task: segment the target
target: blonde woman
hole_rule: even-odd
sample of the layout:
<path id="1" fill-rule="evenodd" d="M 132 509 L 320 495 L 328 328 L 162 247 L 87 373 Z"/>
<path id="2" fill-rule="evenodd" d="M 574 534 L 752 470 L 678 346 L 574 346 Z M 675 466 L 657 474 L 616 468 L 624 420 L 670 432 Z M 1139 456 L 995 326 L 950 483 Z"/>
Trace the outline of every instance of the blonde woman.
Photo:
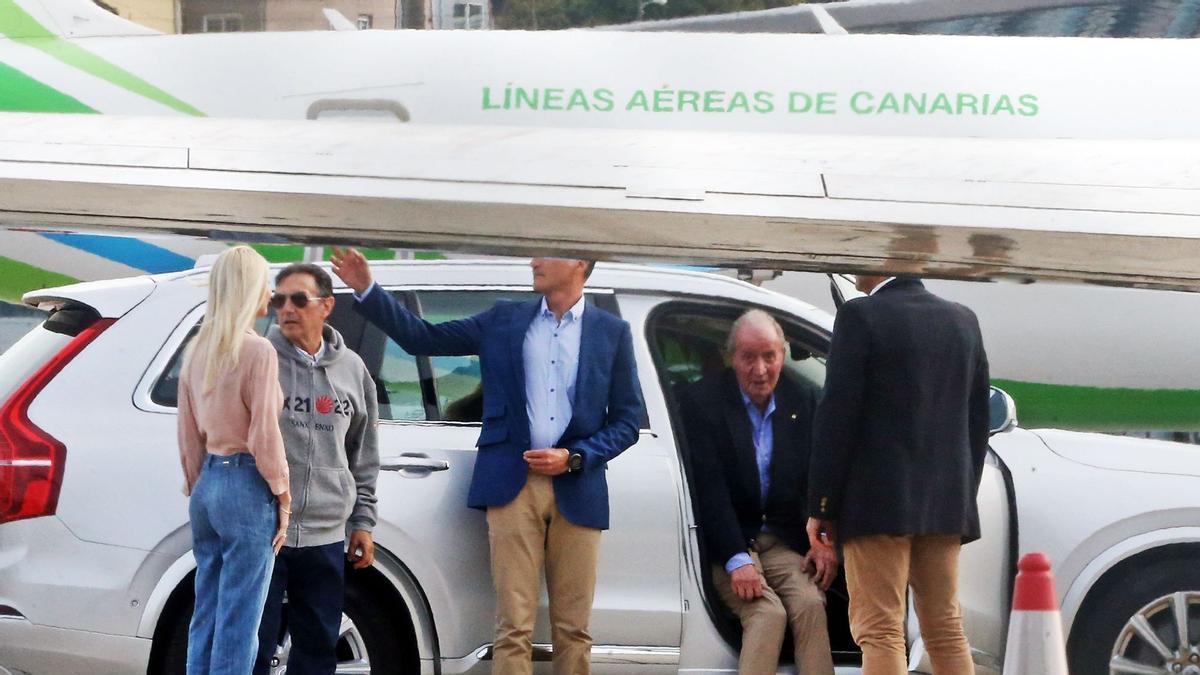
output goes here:
<path id="1" fill-rule="evenodd" d="M 257 632 L 273 567 L 273 557 L 285 540 L 291 505 L 288 468 L 278 419 L 283 404 L 275 348 L 252 330 L 256 319 L 266 315 L 269 295 L 267 262 L 254 250 L 239 245 L 219 255 L 210 274 L 206 316 L 199 332 L 186 352 L 179 385 L 178 441 L 185 480 L 184 493 L 190 496 L 189 510 L 197 570 L 195 581 L 195 607 L 189 630 L 187 669 L 189 675 L 245 675 L 251 671 L 257 646 Z"/>

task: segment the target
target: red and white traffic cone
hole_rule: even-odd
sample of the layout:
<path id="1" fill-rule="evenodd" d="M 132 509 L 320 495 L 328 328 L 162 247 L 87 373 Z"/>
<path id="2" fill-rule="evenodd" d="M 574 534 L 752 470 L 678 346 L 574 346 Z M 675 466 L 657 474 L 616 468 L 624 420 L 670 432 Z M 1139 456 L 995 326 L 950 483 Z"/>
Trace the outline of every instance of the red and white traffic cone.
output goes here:
<path id="1" fill-rule="evenodd" d="M 1021 557 L 1015 588 L 1004 662 L 1003 675 L 1068 675 L 1061 619 L 1049 557 L 1041 553 L 1031 553 Z"/>

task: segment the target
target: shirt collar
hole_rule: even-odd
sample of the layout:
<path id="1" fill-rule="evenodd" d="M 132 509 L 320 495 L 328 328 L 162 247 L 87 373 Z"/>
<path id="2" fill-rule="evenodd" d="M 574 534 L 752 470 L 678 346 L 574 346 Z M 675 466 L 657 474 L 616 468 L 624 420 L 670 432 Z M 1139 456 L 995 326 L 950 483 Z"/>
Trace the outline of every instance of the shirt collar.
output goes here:
<path id="1" fill-rule="evenodd" d="M 759 409 L 757 405 L 750 398 L 746 393 L 739 388 L 739 392 L 748 411 L 752 413 L 757 413 Z M 776 408 L 776 400 L 773 392 L 768 400 L 766 408 L 762 415 L 764 420 L 772 414 Z"/>
<path id="2" fill-rule="evenodd" d="M 307 360 L 314 364 L 320 361 L 320 360 L 324 354 L 326 348 L 326 344 L 322 336 L 319 347 L 315 354 L 310 354 L 306 351 L 293 343 L 293 347 Z"/>
<path id="3" fill-rule="evenodd" d="M 883 288 L 889 284 L 897 279 L 897 277 L 893 276 L 887 278 L 875 287 L 871 291 L 868 295 L 873 296 Z"/>
<path id="4" fill-rule="evenodd" d="M 586 305 L 585 296 L 581 295 L 580 299 L 570 308 L 564 316 L 570 315 L 573 322 L 578 322 L 582 317 Z M 554 314 L 549 308 L 545 297 L 543 295 L 538 316 L 548 316 L 553 320 Z"/>

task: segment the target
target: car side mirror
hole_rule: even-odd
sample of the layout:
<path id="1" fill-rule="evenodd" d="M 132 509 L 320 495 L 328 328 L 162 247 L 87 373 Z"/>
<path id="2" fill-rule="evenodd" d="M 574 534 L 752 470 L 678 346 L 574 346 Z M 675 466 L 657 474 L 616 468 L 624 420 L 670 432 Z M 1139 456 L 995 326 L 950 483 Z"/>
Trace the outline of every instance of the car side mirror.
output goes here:
<path id="1" fill-rule="evenodd" d="M 1008 393 L 992 385 L 990 389 L 989 402 L 989 434 L 993 435 L 1010 431 L 1017 426 L 1017 417 L 1015 401 Z"/>

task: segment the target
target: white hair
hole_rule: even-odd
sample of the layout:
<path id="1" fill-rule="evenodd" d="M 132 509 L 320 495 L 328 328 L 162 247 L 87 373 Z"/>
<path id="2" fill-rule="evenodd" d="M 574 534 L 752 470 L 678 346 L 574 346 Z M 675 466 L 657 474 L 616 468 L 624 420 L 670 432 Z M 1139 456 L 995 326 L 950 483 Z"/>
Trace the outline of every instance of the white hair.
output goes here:
<path id="1" fill-rule="evenodd" d="M 204 356 L 203 391 L 210 391 L 222 373 L 227 372 L 237 366 L 245 334 L 251 330 L 268 294 L 269 264 L 259 253 L 246 246 L 236 246 L 225 251 L 218 256 L 210 272 L 207 305 L 204 319 L 197 336 L 189 347 L 185 357 L 185 366 L 197 352 Z"/>
<path id="2" fill-rule="evenodd" d="M 786 343 L 784 331 L 776 319 L 764 310 L 758 309 L 750 309 L 741 315 L 733 324 L 729 332 L 726 343 L 726 351 L 730 356 L 734 353 L 738 334 L 745 328 L 753 327 L 773 331 L 778 340 L 781 351 Z"/>

